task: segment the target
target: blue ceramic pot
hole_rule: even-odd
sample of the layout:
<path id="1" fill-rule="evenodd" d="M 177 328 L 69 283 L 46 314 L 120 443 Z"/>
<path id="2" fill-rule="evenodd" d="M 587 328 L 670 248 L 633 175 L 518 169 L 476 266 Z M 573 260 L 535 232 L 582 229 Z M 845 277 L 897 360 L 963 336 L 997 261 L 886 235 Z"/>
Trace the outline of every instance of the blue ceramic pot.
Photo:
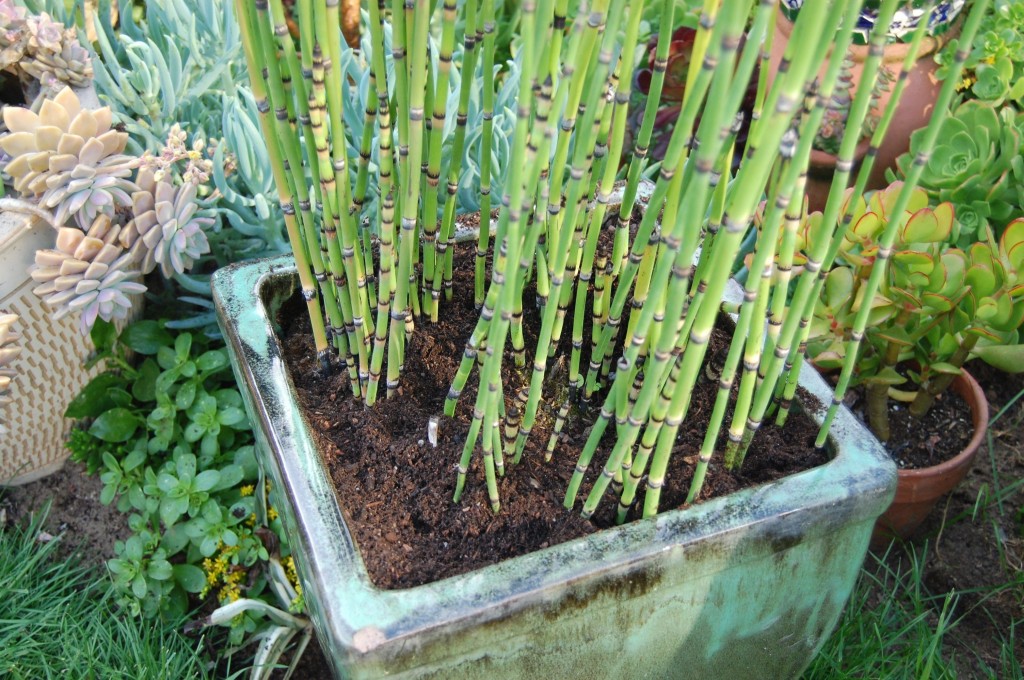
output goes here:
<path id="1" fill-rule="evenodd" d="M 837 621 L 858 575 L 875 520 L 893 498 L 896 469 L 873 437 L 843 408 L 834 422 L 830 444 L 835 457 L 824 466 L 697 505 L 606 530 L 461 575 L 405 590 L 380 590 L 372 584 L 342 514 L 330 478 L 299 406 L 272 322 L 277 308 L 295 292 L 296 278 L 292 259 L 283 257 L 226 267 L 214 276 L 215 301 L 235 372 L 255 427 L 260 460 L 282 496 L 282 512 L 308 605 L 323 650 L 339 678 L 523 679 L 528 678 L 784 678 L 797 676 L 808 664 Z M 802 407 L 820 422 L 832 392 L 813 370 L 805 366 L 799 383 L 812 396 Z"/>

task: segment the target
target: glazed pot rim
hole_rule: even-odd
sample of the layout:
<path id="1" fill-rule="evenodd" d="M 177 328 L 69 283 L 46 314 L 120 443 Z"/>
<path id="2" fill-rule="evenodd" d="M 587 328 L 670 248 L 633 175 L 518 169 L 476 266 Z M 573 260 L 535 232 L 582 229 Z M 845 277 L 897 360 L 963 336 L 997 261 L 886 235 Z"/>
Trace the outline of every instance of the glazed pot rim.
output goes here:
<path id="1" fill-rule="evenodd" d="M 844 408 L 839 411 L 829 437 L 835 456 L 824 465 L 686 508 L 666 511 L 655 517 L 615 527 L 458 575 L 408 589 L 382 590 L 373 585 L 342 516 L 335 493 L 311 438 L 305 417 L 298 412 L 295 393 L 263 303 L 268 288 L 296 280 L 294 260 L 289 256 L 237 264 L 214 273 L 214 296 L 236 374 L 251 414 L 257 414 L 257 439 L 265 450 L 274 450 L 268 472 L 285 494 L 289 532 L 308 559 L 297 561 L 308 585 L 306 600 L 330 629 L 320 631 L 354 654 L 367 654 L 429 631 L 441 636 L 453 620 L 487 621 L 550 600 L 557 588 L 609 583 L 657 566 L 678 550 L 707 549 L 708 542 L 730 555 L 730 565 L 755 559 L 754 551 L 782 551 L 795 542 L 827 534 L 846 522 L 871 521 L 890 503 L 895 489 L 895 466 L 876 439 Z M 820 424 L 831 401 L 831 391 L 811 367 L 804 364 L 799 381 L 815 402 L 802 401 L 804 410 Z"/>

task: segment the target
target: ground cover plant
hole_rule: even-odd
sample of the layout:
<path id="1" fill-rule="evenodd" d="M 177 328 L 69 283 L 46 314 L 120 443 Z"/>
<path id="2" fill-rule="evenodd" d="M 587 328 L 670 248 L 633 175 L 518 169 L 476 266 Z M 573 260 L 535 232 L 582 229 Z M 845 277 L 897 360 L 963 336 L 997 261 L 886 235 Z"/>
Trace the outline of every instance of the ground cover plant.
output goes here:
<path id="1" fill-rule="evenodd" d="M 48 510 L 44 507 L 23 525 L 0 527 L 0 592 L 4 593 L 0 606 L 0 673 L 13 680 L 65 676 L 70 673 L 77 677 L 177 679 L 208 678 L 201 640 L 185 638 L 180 631 L 181 618 L 156 621 L 150 626 L 137 626 L 132 619 L 120 616 L 109 581 L 93 569 L 79 564 L 77 556 L 58 560 L 57 547 L 62 538 L 42 531 Z"/>

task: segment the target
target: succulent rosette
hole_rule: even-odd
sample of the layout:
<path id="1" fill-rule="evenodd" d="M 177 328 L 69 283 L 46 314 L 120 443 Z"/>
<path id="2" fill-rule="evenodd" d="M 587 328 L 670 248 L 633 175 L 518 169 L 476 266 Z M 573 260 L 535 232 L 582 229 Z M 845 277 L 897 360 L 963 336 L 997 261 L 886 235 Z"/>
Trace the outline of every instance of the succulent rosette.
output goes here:
<path id="1" fill-rule="evenodd" d="M 80 312 L 80 326 L 83 333 L 87 333 L 98 318 L 108 321 L 125 319 L 131 306 L 130 296 L 144 292 L 146 286 L 133 280 L 139 274 L 134 269 L 134 257 L 119 244 L 120 228 L 104 215 L 99 215 L 86 233 L 73 227 L 63 227 L 58 230 L 55 248 L 37 251 L 31 276 L 40 285 L 32 291 L 54 309 L 54 318 L 58 319 L 72 312 Z"/>
<path id="2" fill-rule="evenodd" d="M 952 202 L 958 218 L 958 225 L 952 236 L 955 243 L 964 248 L 984 235 L 984 225 L 990 225 L 998 234 L 1009 221 L 1020 216 L 1024 188 L 1024 115 L 1009 106 L 998 108 L 985 102 L 974 100 L 961 104 L 940 128 L 936 147 L 930 156 L 921 176 L 920 186 L 926 190 L 933 203 Z M 905 177 L 922 143 L 922 130 L 911 135 L 910 151 L 897 159 L 898 174 Z"/>
<path id="3" fill-rule="evenodd" d="M 111 110 L 107 107 L 93 111 L 82 108 L 77 96 L 67 87 L 53 99 L 44 101 L 38 114 L 26 108 L 6 107 L 3 116 L 10 133 L 0 139 L 0 148 L 12 158 L 4 168 L 14 181 L 14 188 L 24 196 L 37 198 L 40 204 L 54 211 L 54 222 L 63 226 L 73 215 L 83 230 L 88 229 L 98 215 L 113 216 L 117 207 L 131 204 L 131 193 L 136 188 L 130 177 L 138 160 L 123 153 L 129 136 L 113 128 Z"/>
<path id="4" fill-rule="evenodd" d="M 93 79 L 93 70 L 89 51 L 79 43 L 76 30 L 54 20 L 47 14 L 29 15 L 25 9 L 16 5 L 10 0 L 0 0 L 0 68 L 17 73 L 22 72 L 40 81 L 45 85 L 54 81 L 76 87 L 85 87 Z"/>
<path id="5" fill-rule="evenodd" d="M 157 180 L 152 168 L 144 167 L 139 170 L 136 182 L 139 188 L 132 195 L 134 219 L 125 231 L 122 241 L 138 259 L 143 273 L 149 273 L 159 265 L 164 276 L 169 278 L 176 272 L 180 274 L 191 268 L 196 260 L 210 250 L 204 228 L 214 224 L 214 218 L 198 216 L 197 185 L 189 180 L 176 186 L 167 178 Z"/>

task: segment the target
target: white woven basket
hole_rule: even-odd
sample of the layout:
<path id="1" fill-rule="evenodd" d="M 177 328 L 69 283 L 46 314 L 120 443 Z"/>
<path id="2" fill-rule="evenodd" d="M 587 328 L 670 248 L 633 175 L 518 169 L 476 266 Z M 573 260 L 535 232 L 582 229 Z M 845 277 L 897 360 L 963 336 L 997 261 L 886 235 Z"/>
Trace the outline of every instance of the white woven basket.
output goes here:
<path id="1" fill-rule="evenodd" d="M 11 367 L 17 372 L 11 386 L 12 403 L 7 406 L 0 419 L 7 432 L 0 439 L 4 450 L 0 451 L 0 485 L 18 485 L 33 481 L 60 469 L 69 454 L 63 444 L 73 424 L 73 420 L 62 418 L 66 407 L 91 378 L 101 372 L 101 366 L 86 371 L 83 364 L 94 350 L 92 342 L 79 331 L 77 316 L 70 315 L 56 321 L 51 318 L 50 309 L 31 291 L 36 285 L 27 272 L 36 250 L 54 247 L 54 229 L 37 218 L 9 212 L 0 213 L 0 310 L 18 314 L 22 351 Z"/>

